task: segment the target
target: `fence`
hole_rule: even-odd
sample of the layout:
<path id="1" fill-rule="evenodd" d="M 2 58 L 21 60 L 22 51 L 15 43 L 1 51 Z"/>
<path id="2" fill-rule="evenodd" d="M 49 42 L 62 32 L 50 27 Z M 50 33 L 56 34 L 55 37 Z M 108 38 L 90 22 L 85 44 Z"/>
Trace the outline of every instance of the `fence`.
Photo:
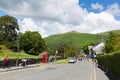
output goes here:
<path id="1" fill-rule="evenodd" d="M 11 67 L 16 66 L 20 66 L 18 65 L 22 63 L 22 59 L 9 59 L 9 66 Z M 40 58 L 36 59 L 31 58 L 27 59 L 26 65 L 27 63 L 27 65 L 39 63 L 41 62 L 41 59 Z M 0 61 L 0 68 L 4 67 L 3 66 L 3 61 Z"/>

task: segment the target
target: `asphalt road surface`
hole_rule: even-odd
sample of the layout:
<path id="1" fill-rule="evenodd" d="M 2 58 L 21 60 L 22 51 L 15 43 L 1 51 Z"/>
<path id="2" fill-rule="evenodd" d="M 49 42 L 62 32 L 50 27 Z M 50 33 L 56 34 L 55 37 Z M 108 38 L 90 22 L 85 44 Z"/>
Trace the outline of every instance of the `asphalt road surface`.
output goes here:
<path id="1" fill-rule="evenodd" d="M 31 68 L 18 70 L 11 71 L 5 72 L 0 73 L 0 80 L 109 80 L 103 71 L 96 67 L 91 63 L 90 63 L 87 61 L 79 61 L 73 64 L 48 64 L 43 66 Z"/>

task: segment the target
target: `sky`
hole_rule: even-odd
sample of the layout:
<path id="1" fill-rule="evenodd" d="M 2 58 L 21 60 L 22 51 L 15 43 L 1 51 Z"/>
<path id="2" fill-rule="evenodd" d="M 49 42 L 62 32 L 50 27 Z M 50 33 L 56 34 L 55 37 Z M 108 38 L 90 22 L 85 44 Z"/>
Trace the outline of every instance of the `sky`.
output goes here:
<path id="1" fill-rule="evenodd" d="M 120 0 L 0 0 L 0 16 L 9 15 L 15 17 L 18 21 L 20 29 L 20 32 L 31 31 L 38 31 L 41 35 L 43 37 L 47 37 L 51 35 L 60 34 L 71 31 L 76 31 L 82 33 L 90 33 L 94 34 L 103 32 L 107 31 L 116 30 L 120 30 Z"/>

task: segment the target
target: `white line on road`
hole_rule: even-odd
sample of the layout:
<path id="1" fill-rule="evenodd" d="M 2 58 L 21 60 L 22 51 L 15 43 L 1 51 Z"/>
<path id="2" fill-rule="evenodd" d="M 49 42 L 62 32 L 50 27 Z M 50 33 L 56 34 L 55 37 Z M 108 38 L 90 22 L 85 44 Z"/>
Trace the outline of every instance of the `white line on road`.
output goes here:
<path id="1" fill-rule="evenodd" d="M 66 71 L 62 72 L 57 75 L 53 77 L 52 76 L 50 80 L 55 80 L 53 79 L 57 78 L 65 73 L 65 72 Z"/>
<path id="2" fill-rule="evenodd" d="M 96 71 L 94 65 L 91 63 L 89 63 L 90 71 L 91 76 L 90 74 L 90 80 L 96 80 Z"/>
<path id="3" fill-rule="evenodd" d="M 96 71 L 94 66 L 93 64 L 93 68 L 94 72 L 93 71 L 94 75 L 94 80 L 96 80 Z"/>
<path id="4" fill-rule="evenodd" d="M 90 80 L 92 80 L 92 73 L 91 64 L 88 62 L 90 70 Z"/>

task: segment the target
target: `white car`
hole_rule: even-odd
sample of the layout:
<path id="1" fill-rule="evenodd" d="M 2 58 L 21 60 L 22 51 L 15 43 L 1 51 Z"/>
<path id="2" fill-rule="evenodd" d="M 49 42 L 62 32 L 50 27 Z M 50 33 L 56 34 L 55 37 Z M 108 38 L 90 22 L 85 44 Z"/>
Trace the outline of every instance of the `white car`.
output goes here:
<path id="1" fill-rule="evenodd" d="M 70 58 L 69 61 L 69 63 L 75 63 L 77 61 L 76 58 Z"/>

